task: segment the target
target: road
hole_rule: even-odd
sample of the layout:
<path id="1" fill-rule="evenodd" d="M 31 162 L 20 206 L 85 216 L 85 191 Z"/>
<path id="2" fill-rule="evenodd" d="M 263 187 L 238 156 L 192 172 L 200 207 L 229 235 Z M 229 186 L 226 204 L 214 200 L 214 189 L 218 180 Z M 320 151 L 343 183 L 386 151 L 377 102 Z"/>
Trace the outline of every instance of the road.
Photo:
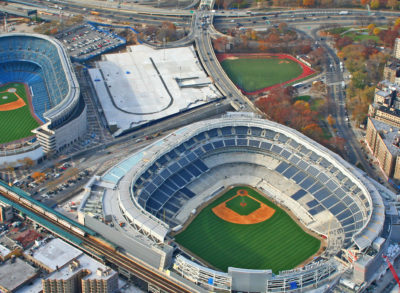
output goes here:
<path id="1" fill-rule="evenodd" d="M 227 99 L 223 104 L 230 103 L 236 110 L 243 111 L 259 112 L 249 99 L 241 93 L 224 72 L 215 55 L 211 41 L 212 37 L 227 29 L 239 26 L 248 28 L 263 29 L 285 21 L 290 26 L 303 29 L 309 35 L 323 46 L 328 53 L 327 57 L 330 65 L 326 65 L 326 76 L 327 84 L 331 83 L 329 90 L 333 100 L 332 114 L 336 119 L 338 132 L 346 141 L 346 151 L 345 156 L 348 161 L 363 168 L 369 175 L 376 178 L 376 172 L 362 156 L 362 150 L 356 136 L 346 121 L 345 94 L 340 84 L 343 78 L 338 59 L 335 53 L 325 42 L 320 40 L 316 33 L 319 27 L 330 23 L 332 24 L 349 25 L 373 22 L 384 24 L 388 19 L 400 16 L 400 12 L 384 11 L 378 11 L 371 15 L 367 10 L 349 10 L 347 15 L 339 15 L 339 9 L 313 10 L 302 9 L 287 11 L 259 12 L 228 11 L 222 10 L 215 11 L 203 10 L 190 11 L 181 9 L 161 9 L 134 4 L 107 3 L 89 0 L 84 3 L 76 0 L 70 1 L 50 1 L 65 8 L 64 12 L 79 12 L 83 9 L 94 9 L 103 16 L 120 21 L 140 22 L 150 24 L 160 24 L 166 20 L 184 25 L 190 24 L 189 34 L 177 41 L 155 46 L 168 48 L 184 46 L 195 43 L 201 62 L 205 70 L 213 80 L 216 86 Z M 27 4 L 43 7 L 48 4 L 43 4 L 38 0 L 26 0 Z"/>
<path id="2" fill-rule="evenodd" d="M 281 22 L 287 22 L 293 26 L 301 25 L 312 26 L 318 26 L 328 23 L 348 23 L 364 20 L 368 15 L 366 11 L 354 12 L 350 15 L 339 17 L 337 10 L 318 11 L 289 11 L 258 14 L 250 17 L 244 13 L 221 12 L 215 13 L 208 10 L 198 10 L 193 13 L 190 25 L 190 33 L 182 39 L 166 45 L 166 47 L 184 46 L 194 42 L 202 64 L 205 70 L 213 80 L 216 86 L 227 99 L 221 102 L 223 107 L 230 103 L 236 110 L 259 113 L 253 104 L 232 82 L 225 73 L 217 59 L 212 45 L 211 38 L 213 34 L 217 33 L 214 27 L 221 29 L 226 29 L 237 25 L 238 21 L 242 26 L 255 28 L 264 27 Z M 161 10 L 147 7 L 143 8 L 138 5 L 117 7 L 118 3 L 90 1 L 83 2 L 72 0 L 68 2 L 58 1 L 56 2 L 77 9 L 81 8 L 96 9 L 106 16 L 119 20 L 134 17 L 154 23 L 160 23 L 166 20 L 170 21 L 176 17 L 190 17 L 190 12 L 183 10 Z M 359 163 L 368 174 L 375 178 L 375 172 L 361 155 L 362 151 L 357 138 L 345 121 L 344 92 L 340 85 L 331 85 L 330 92 L 334 101 L 332 112 L 337 122 L 337 128 L 346 140 L 348 152 L 347 159 L 354 164 Z M 218 112 L 218 108 L 211 104 L 153 126 L 109 143 L 109 146 L 131 140 L 133 136 L 139 137 L 160 130 L 165 130 L 188 123 L 192 119 L 200 119 L 209 114 Z M 171 292 L 190 292 L 186 290 L 181 290 L 177 284 L 165 284 L 163 280 L 159 280 L 159 273 L 153 272 L 146 274 L 132 262 L 127 262 L 126 258 L 117 253 L 111 253 L 103 248 L 97 247 L 92 243 L 86 243 L 93 249 L 97 249 L 99 253 L 106 255 L 107 259 L 131 271 L 152 283 L 156 282 L 159 287 Z M 321 44 L 327 52 L 328 65 L 329 71 L 328 78 L 331 83 L 341 82 L 343 78 L 340 66 L 340 62 L 334 51 L 322 40 Z M 74 154 L 77 158 L 86 156 L 92 152 L 98 152 L 91 163 L 102 165 L 110 162 L 105 146 L 101 145 L 91 149 L 84 150 L 78 154 Z M 380 14 L 373 18 L 392 17 L 400 15 L 389 12 Z M 118 159 L 124 157 L 129 147 L 119 146 L 121 152 Z M 310 33 L 314 40 L 318 40 L 316 30 Z M 168 16 L 160 16 L 164 14 Z"/>

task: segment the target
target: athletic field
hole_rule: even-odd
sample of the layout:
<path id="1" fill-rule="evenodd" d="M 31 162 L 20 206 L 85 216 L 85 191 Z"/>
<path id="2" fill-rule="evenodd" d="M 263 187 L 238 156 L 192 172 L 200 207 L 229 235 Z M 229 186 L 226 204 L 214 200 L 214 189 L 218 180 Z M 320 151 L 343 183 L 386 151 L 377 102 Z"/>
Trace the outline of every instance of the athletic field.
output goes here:
<path id="1" fill-rule="evenodd" d="M 284 211 L 251 188 L 239 186 L 229 190 L 202 210 L 184 231 L 175 236 L 176 242 L 197 256 L 213 266 L 226 272 L 229 267 L 252 269 L 271 269 L 275 273 L 284 270 L 292 269 L 316 253 L 320 247 L 320 240 L 308 234 Z"/>
<path id="2" fill-rule="evenodd" d="M 25 89 L 25 85 L 21 83 L 10 83 L 0 87 L 0 143 L 7 143 L 27 137 L 32 136 L 31 130 L 39 126 L 39 122 L 34 117 L 31 112 L 29 105 L 28 94 Z"/>
<path id="3" fill-rule="evenodd" d="M 301 75 L 303 71 L 301 66 L 297 62 L 287 59 L 270 58 L 266 59 L 255 59 L 242 58 L 238 59 L 226 59 L 222 61 L 221 65 L 229 77 L 235 84 L 246 92 L 252 92 L 278 84 L 286 82 Z"/>

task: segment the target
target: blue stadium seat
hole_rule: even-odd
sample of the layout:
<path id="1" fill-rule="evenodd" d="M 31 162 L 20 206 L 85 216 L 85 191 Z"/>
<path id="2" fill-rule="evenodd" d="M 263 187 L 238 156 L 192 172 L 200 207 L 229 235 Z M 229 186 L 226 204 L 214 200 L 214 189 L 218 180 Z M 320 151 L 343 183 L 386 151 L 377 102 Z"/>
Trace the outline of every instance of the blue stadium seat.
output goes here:
<path id="1" fill-rule="evenodd" d="M 207 167 L 203 161 L 199 159 L 200 160 L 195 161 L 194 164 L 195 166 L 203 172 L 209 171 L 208 170 L 209 168 Z"/>
<path id="2" fill-rule="evenodd" d="M 185 187 L 180 190 L 180 191 L 190 198 L 194 197 L 195 195 L 192 191 Z"/>

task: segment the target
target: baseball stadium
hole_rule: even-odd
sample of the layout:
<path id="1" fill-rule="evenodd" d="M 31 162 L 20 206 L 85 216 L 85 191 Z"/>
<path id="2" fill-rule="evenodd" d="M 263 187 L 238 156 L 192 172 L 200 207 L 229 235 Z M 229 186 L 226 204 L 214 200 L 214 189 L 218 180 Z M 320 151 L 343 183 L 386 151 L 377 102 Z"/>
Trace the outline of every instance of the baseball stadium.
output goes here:
<path id="1" fill-rule="evenodd" d="M 47 36 L 35 34 L 16 34 L 4 34 L 0 36 L 0 122 L 2 126 L 0 133 L 0 163 L 12 162 L 22 158 L 29 157 L 36 160 L 48 152 L 56 152 L 81 136 L 86 130 L 86 107 L 80 96 L 80 89 L 69 59 L 60 42 Z M 69 124 L 75 127 L 73 131 L 67 129 Z"/>
<path id="2" fill-rule="evenodd" d="M 334 153 L 298 132 L 282 125 L 260 118 L 253 113 L 227 113 L 224 117 L 195 123 L 176 130 L 109 169 L 101 178 L 94 178 L 87 188 L 86 194 L 79 208 L 80 221 L 91 228 L 106 231 L 131 255 L 158 269 L 170 269 L 169 274 L 201 291 L 288 292 L 326 289 L 351 267 L 367 256 L 385 234 L 385 208 L 380 194 L 387 192 L 363 173 Z M 120 223 L 127 223 L 123 234 L 118 232 L 96 219 L 108 216 Z M 373 263 L 381 258 L 371 257 Z"/>

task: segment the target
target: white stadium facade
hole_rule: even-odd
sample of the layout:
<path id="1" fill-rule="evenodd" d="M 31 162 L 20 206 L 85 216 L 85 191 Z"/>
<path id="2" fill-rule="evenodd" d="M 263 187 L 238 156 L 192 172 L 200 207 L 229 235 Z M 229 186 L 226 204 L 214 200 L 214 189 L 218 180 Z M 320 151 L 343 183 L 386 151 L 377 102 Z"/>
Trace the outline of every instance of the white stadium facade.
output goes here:
<path id="1" fill-rule="evenodd" d="M 133 256 L 161 270 L 172 267 L 171 276 L 192 284 L 194 291 L 211 290 L 255 292 L 289 292 L 299 290 L 325 290 L 339 279 L 345 272 L 353 285 L 365 286 L 382 264 L 382 254 L 389 245 L 387 223 L 382 195 L 386 197 L 394 196 L 391 192 L 369 178 L 365 173 L 351 165 L 336 154 L 296 131 L 280 124 L 259 118 L 253 113 L 229 113 L 221 118 L 198 122 L 178 129 L 109 169 L 102 177 L 94 178 L 87 187 L 85 197 L 79 208 L 80 221 L 96 230 L 107 229 L 107 233 L 118 233 L 95 218 L 111 216 L 118 222 L 127 222 L 127 228 L 116 243 Z M 209 201 L 227 187 L 242 184 L 253 186 L 292 212 L 306 228 L 326 238 L 327 246 L 319 258 L 302 267 L 274 275 L 267 267 L 263 271 L 235 268 L 229 268 L 228 272 L 220 272 L 207 267 L 182 255 L 173 255 L 170 232 L 179 231 L 196 208 Z"/>

